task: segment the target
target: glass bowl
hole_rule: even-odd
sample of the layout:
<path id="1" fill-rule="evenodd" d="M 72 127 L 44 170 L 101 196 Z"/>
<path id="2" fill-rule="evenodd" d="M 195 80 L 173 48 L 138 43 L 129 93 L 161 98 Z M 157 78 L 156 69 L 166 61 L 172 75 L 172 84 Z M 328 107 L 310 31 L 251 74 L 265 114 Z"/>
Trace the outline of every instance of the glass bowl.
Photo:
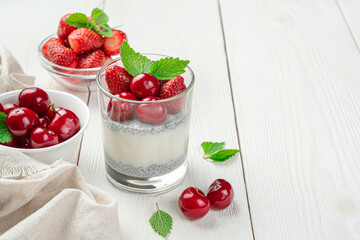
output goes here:
<path id="1" fill-rule="evenodd" d="M 46 69 L 55 80 L 64 86 L 70 89 L 77 91 L 92 91 L 96 90 L 96 86 L 95 82 L 97 73 L 102 67 L 84 69 L 72 68 L 64 67 L 51 62 L 44 57 L 41 50 L 43 46 L 50 38 L 56 37 L 58 35 L 54 34 L 45 38 L 40 44 L 38 48 L 38 53 L 40 60 L 41 65 Z"/>
<path id="2" fill-rule="evenodd" d="M 120 57 L 108 63 L 98 72 L 96 81 L 98 88 L 99 105 L 102 121 L 102 131 L 106 174 L 111 183 L 120 189 L 141 193 L 157 193 L 172 189 L 180 183 L 185 175 L 187 167 L 187 157 L 192 96 L 194 81 L 194 74 L 188 66 L 182 75 L 187 88 L 181 93 L 173 97 L 156 101 L 137 101 L 121 98 L 110 93 L 106 84 L 105 75 L 106 69 L 112 65 L 123 66 Z M 143 54 L 153 61 L 167 56 L 155 54 Z M 165 114 L 153 121 L 146 120 L 160 112 Z"/>

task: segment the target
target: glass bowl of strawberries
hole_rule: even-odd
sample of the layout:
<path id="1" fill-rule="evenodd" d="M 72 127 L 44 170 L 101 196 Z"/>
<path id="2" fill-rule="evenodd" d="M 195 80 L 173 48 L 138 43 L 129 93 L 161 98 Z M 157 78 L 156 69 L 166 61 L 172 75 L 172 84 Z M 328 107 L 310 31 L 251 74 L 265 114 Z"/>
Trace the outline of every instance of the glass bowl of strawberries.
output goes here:
<path id="1" fill-rule="evenodd" d="M 120 189 L 142 193 L 153 193 L 162 192 L 173 188 L 179 184 L 185 175 L 187 167 L 187 152 L 188 148 L 192 95 L 195 79 L 192 70 L 187 66 L 189 61 L 156 54 L 144 54 L 136 53 L 125 40 L 121 48 L 121 58 L 115 59 L 107 64 L 98 72 L 96 81 L 98 86 L 99 106 L 102 119 L 102 131 L 106 174 L 110 182 Z"/>
<path id="2" fill-rule="evenodd" d="M 103 65 L 112 60 L 112 56 L 118 55 L 123 41 L 128 39 L 126 34 L 119 30 L 111 28 L 107 23 L 108 17 L 102 10 L 95 8 L 92 12 L 91 17 L 81 13 L 67 14 L 61 18 L 58 26 L 57 33 L 47 37 L 39 44 L 38 51 L 41 65 L 46 69 L 55 80 L 70 89 L 80 91 L 88 91 L 96 90 L 95 80 L 97 73 Z"/>

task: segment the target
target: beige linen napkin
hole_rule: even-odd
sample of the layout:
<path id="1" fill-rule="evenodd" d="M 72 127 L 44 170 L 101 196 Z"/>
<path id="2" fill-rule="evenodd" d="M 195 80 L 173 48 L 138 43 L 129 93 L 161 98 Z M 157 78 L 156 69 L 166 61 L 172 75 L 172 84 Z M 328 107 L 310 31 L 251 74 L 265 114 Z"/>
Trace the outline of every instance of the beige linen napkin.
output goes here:
<path id="1" fill-rule="evenodd" d="M 47 239 L 120 239 L 120 233 L 116 201 L 110 196 L 104 192 L 86 183 L 78 168 L 74 165 L 64 162 L 57 162 L 49 166 L 36 161 L 17 151 L 0 149 L 0 240 L 17 239 L 32 239 L 36 240 Z M 22 171 L 25 167 L 27 172 Z"/>
<path id="2" fill-rule="evenodd" d="M 17 61 L 0 41 L 0 93 L 2 93 L 18 89 L 22 89 L 31 86 L 35 82 L 35 77 L 24 74 L 24 72 L 20 65 Z"/>

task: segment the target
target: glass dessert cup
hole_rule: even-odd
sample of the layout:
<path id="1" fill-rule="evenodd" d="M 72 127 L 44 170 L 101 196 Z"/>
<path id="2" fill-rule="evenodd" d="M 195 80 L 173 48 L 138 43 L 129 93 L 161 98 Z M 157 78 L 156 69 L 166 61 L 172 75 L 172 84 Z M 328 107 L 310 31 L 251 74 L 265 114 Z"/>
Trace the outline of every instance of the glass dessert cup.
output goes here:
<path id="1" fill-rule="evenodd" d="M 134 192 L 143 193 L 156 193 L 169 190 L 180 184 L 185 175 L 187 167 L 187 154 L 189 138 L 189 128 L 191 111 L 192 93 L 194 82 L 194 74 L 190 68 L 186 67 L 186 72 L 182 75 L 187 88 L 181 93 L 173 97 L 157 101 L 146 102 L 130 100 L 118 97 L 113 95 L 109 92 L 105 79 L 105 71 L 111 65 L 118 65 L 123 67 L 121 59 L 115 59 L 107 64 L 98 72 L 96 80 L 98 88 L 99 106 L 102 119 L 102 129 L 104 153 L 105 158 L 106 174 L 110 182 L 118 188 Z M 150 108 L 156 108 L 162 106 L 167 109 L 167 115 L 165 121 L 155 124 L 141 122 L 137 116 L 138 109 L 145 105 Z M 143 54 L 152 60 L 157 60 L 166 56 L 154 54 Z M 109 105 L 110 101 L 121 101 L 118 108 L 114 107 L 115 103 Z M 128 109 L 123 112 L 118 109 Z M 129 113 L 129 109 L 133 111 Z"/>
<path id="2" fill-rule="evenodd" d="M 92 91 L 96 90 L 95 80 L 97 72 L 101 69 L 101 67 L 84 69 L 64 67 L 51 62 L 44 57 L 41 50 L 43 46 L 50 38 L 57 37 L 57 35 L 53 34 L 44 39 L 38 46 L 38 53 L 40 60 L 41 65 L 45 68 L 56 81 L 66 87 L 72 90 L 85 92 L 88 91 Z"/>

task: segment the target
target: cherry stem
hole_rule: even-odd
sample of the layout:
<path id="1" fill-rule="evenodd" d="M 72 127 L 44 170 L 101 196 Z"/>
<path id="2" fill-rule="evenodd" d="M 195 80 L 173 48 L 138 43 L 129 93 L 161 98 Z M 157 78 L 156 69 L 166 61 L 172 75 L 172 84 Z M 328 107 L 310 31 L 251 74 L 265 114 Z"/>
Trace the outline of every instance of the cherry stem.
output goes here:
<path id="1" fill-rule="evenodd" d="M 156 201 L 156 206 L 158 211 L 160 211 L 159 206 L 158 208 L 158 203 Z"/>
<path id="2" fill-rule="evenodd" d="M 55 108 L 54 103 L 51 103 L 51 107 L 53 111 L 54 114 L 56 114 L 56 112 Z"/>

